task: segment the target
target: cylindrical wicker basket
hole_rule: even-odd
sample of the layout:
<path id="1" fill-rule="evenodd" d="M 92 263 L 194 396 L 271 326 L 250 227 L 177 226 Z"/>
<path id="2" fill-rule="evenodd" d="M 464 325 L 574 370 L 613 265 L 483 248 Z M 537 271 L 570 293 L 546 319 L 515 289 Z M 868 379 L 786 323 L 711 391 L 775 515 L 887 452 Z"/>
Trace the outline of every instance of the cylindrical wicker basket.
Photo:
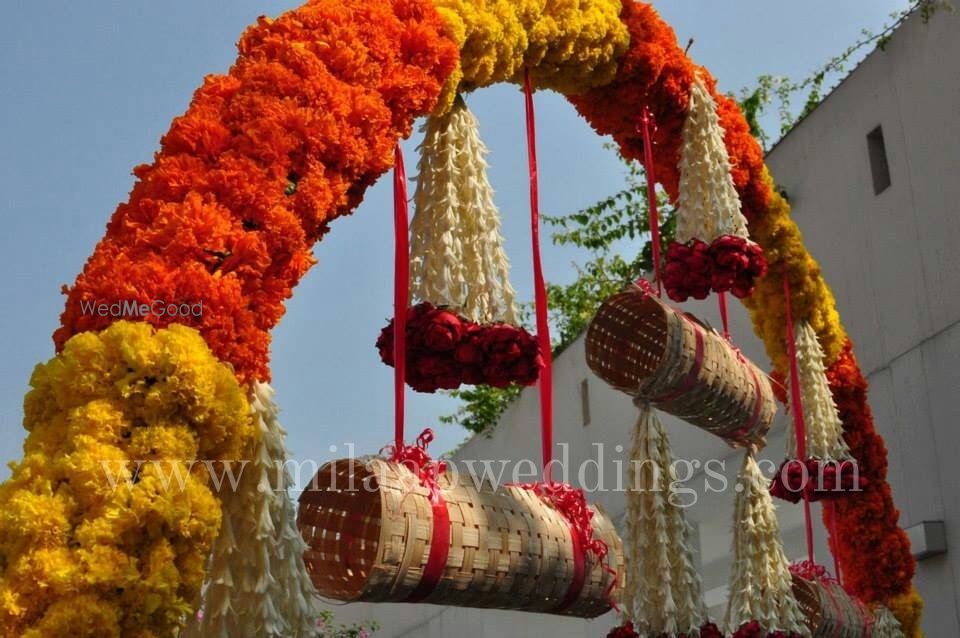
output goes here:
<path id="1" fill-rule="evenodd" d="M 571 527 L 564 517 L 530 490 L 512 486 L 495 489 L 486 480 L 478 485 L 471 476 L 448 474 L 440 478 L 440 495 L 450 519 L 449 550 L 441 577 L 425 596 L 419 587 L 430 553 L 434 519 L 430 493 L 405 466 L 380 459 L 344 459 L 325 464 L 301 496 L 297 523 L 308 545 L 304 558 L 319 595 L 342 601 L 391 602 L 412 601 L 448 605 L 521 610 L 594 618 L 610 609 L 610 602 L 619 600 L 623 577 L 611 590 L 614 577 L 589 555 L 581 564 L 584 568 L 579 594 L 572 600 L 566 598 L 574 581 L 575 561 Z M 608 517 L 597 507 L 592 520 L 594 537 L 605 541 L 609 551 L 604 562 L 619 574 L 623 574 L 623 545 Z"/>
<path id="2" fill-rule="evenodd" d="M 565 517 L 531 491 L 515 485 L 494 489 L 486 480 L 478 485 L 471 476 L 447 474 L 440 478 L 440 496 L 449 518 L 449 551 L 438 582 L 425 594 L 420 586 L 434 537 L 434 511 L 429 492 L 405 466 L 380 459 L 344 459 L 325 464 L 299 499 L 298 525 L 308 545 L 304 559 L 320 596 L 343 601 L 392 602 L 411 601 L 458 606 L 511 609 L 592 618 L 610 610 L 610 601 L 618 602 L 622 588 L 623 546 L 610 519 L 594 505 L 593 536 L 605 542 L 609 550 L 604 563 L 621 577 L 611 589 L 614 577 L 588 553 L 585 558 L 578 596 L 571 598 L 571 584 L 576 581 L 572 527 Z"/>
<path id="3" fill-rule="evenodd" d="M 723 336 L 701 324 L 698 320 L 667 305 L 655 296 L 634 285 L 603 302 L 587 330 L 585 346 L 587 363 L 592 371 L 616 389 L 651 402 L 657 407 L 738 445 L 761 443 L 769 428 L 776 410 L 773 392 L 766 375 L 736 350 Z"/>
<path id="4" fill-rule="evenodd" d="M 795 574 L 793 578 L 793 593 L 805 618 L 811 638 L 862 638 L 873 634 L 868 630 L 872 627 L 872 616 L 866 608 L 848 595 L 838 583 L 807 580 Z"/>

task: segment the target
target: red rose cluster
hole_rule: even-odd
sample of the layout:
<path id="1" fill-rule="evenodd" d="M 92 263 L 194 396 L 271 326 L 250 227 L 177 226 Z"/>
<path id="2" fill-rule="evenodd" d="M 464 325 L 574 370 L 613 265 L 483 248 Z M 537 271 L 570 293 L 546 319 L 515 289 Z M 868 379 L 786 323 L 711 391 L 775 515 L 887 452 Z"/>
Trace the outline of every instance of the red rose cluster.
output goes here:
<path id="1" fill-rule="evenodd" d="M 741 626 L 730 638 L 802 638 L 800 634 L 792 632 L 778 631 L 767 632 L 760 624 L 758 620 L 754 620 Z"/>
<path id="2" fill-rule="evenodd" d="M 640 634 L 636 630 L 632 622 L 626 622 L 625 624 L 615 628 L 608 633 L 607 638 L 640 638 Z M 724 638 L 723 634 L 717 626 L 713 622 L 708 622 L 701 627 L 699 633 L 700 638 Z M 677 638 L 688 638 L 687 634 L 682 633 L 677 635 Z M 668 638 L 667 634 L 664 634 L 662 638 Z"/>
<path id="3" fill-rule="evenodd" d="M 760 246 L 742 237 L 731 235 L 724 235 L 716 239 L 709 245 L 696 238 L 685 244 L 674 242 L 668 248 L 663 277 L 663 282 L 670 298 L 680 303 L 690 298 L 705 299 L 711 291 L 718 292 L 730 291 L 735 297 L 744 298 L 753 293 L 755 280 L 766 272 L 767 264 Z"/>
<path id="4" fill-rule="evenodd" d="M 481 325 L 425 301 L 408 309 L 406 321 L 407 358 L 406 363 L 406 381 L 415 391 L 431 393 L 439 389 L 455 389 L 463 384 L 505 387 L 515 383 L 530 385 L 536 382 L 542 362 L 536 338 L 524 329 L 501 323 Z M 381 332 L 376 344 L 383 362 L 390 366 L 394 365 L 393 352 L 394 326 L 392 320 Z"/>
<path id="5" fill-rule="evenodd" d="M 772 496 L 797 504 L 805 494 L 810 502 L 822 499 L 836 498 L 848 492 L 863 490 L 867 484 L 867 478 L 860 475 L 859 469 L 855 461 L 847 459 L 836 462 L 828 462 L 814 457 L 805 460 L 789 459 L 782 464 L 773 478 L 769 489 Z"/>

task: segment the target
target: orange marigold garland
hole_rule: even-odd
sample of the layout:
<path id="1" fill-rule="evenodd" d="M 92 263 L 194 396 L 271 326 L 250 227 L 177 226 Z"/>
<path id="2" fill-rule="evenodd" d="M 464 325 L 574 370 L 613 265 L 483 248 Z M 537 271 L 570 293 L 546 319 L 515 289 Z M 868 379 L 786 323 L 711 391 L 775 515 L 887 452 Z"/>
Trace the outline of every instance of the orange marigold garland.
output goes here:
<path id="1" fill-rule="evenodd" d="M 860 473 L 867 481 L 862 493 L 835 500 L 833 508 L 826 508 L 828 529 L 836 531 L 831 538 L 831 548 L 839 559 L 845 587 L 866 602 L 886 602 L 909 592 L 915 566 L 906 534 L 898 527 L 899 512 L 894 505 L 889 485 L 886 481 L 887 453 L 883 440 L 876 431 L 866 396 L 867 384 L 853 355 L 849 341 L 827 373 L 831 389 L 844 426 L 844 437 L 854 457 L 858 460 Z"/>
<path id="2" fill-rule="evenodd" d="M 116 209 L 103 239 L 71 289 L 55 340 L 58 350 L 72 334 L 104 328 L 118 318 L 91 312 L 92 304 L 134 301 L 141 305 L 159 301 L 203 303 L 201 316 L 145 315 L 140 318 L 160 327 L 177 321 L 198 328 L 220 359 L 232 363 L 240 380 L 268 380 L 268 332 L 284 314 L 283 302 L 314 261 L 309 247 L 324 234 L 330 220 L 355 208 L 368 185 L 392 165 L 392 151 L 398 137 L 409 135 L 414 118 L 432 111 L 445 80 L 457 65 L 457 47 L 443 34 L 443 23 L 427 0 L 318 0 L 273 20 L 263 18 L 243 35 L 239 44 L 240 57 L 227 76 L 209 76 L 185 114 L 175 119 L 153 164 L 136 168 L 137 180 L 129 200 Z"/>

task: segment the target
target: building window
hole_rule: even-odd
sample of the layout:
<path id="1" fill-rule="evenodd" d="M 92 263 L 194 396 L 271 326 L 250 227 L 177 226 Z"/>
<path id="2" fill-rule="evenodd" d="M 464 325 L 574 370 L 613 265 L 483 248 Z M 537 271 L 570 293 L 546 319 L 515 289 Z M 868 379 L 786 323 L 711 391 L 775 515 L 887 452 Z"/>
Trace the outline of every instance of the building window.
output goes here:
<path id="1" fill-rule="evenodd" d="M 891 184 L 891 180 L 882 127 L 879 125 L 867 135 L 867 141 L 869 157 L 871 168 L 874 192 L 878 195 L 888 188 Z"/>
<path id="2" fill-rule="evenodd" d="M 585 427 L 590 425 L 590 418 L 589 384 L 588 379 L 582 379 L 580 386 L 580 394 L 582 417 L 582 425 Z"/>

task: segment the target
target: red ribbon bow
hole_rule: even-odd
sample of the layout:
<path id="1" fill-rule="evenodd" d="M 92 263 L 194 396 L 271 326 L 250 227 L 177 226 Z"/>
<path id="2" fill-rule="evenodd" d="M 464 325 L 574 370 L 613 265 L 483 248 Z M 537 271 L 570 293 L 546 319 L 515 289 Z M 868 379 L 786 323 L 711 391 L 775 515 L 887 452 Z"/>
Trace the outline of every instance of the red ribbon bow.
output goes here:
<path id="1" fill-rule="evenodd" d="M 588 553 L 593 555 L 604 571 L 612 576 L 612 580 L 605 593 L 612 608 L 619 612 L 619 606 L 610 597 L 618 581 L 618 572 L 603 562 L 609 551 L 609 547 L 602 539 L 594 538 L 594 531 L 591 523 L 594 513 L 588 505 L 584 492 L 565 483 L 551 482 L 537 482 L 512 485 L 522 489 L 531 490 L 542 499 L 549 503 L 562 515 L 566 518 L 572 531 L 575 553 L 579 551 L 580 557 Z M 584 574 L 581 566 L 561 607 L 564 608 L 572 604 L 583 585 Z"/>
<path id="2" fill-rule="evenodd" d="M 826 567 L 807 559 L 790 564 L 789 569 L 790 573 L 809 581 L 828 583 L 838 583 L 837 579 L 830 574 Z"/>
<path id="3" fill-rule="evenodd" d="M 435 500 L 439 495 L 439 479 L 446 471 L 446 462 L 442 460 L 433 460 L 426 449 L 436 436 L 430 428 L 426 428 L 417 438 L 414 444 L 397 446 L 396 444 L 390 444 L 380 452 L 390 460 L 403 465 L 417 476 L 422 485 L 430 490 L 431 500 Z"/>

